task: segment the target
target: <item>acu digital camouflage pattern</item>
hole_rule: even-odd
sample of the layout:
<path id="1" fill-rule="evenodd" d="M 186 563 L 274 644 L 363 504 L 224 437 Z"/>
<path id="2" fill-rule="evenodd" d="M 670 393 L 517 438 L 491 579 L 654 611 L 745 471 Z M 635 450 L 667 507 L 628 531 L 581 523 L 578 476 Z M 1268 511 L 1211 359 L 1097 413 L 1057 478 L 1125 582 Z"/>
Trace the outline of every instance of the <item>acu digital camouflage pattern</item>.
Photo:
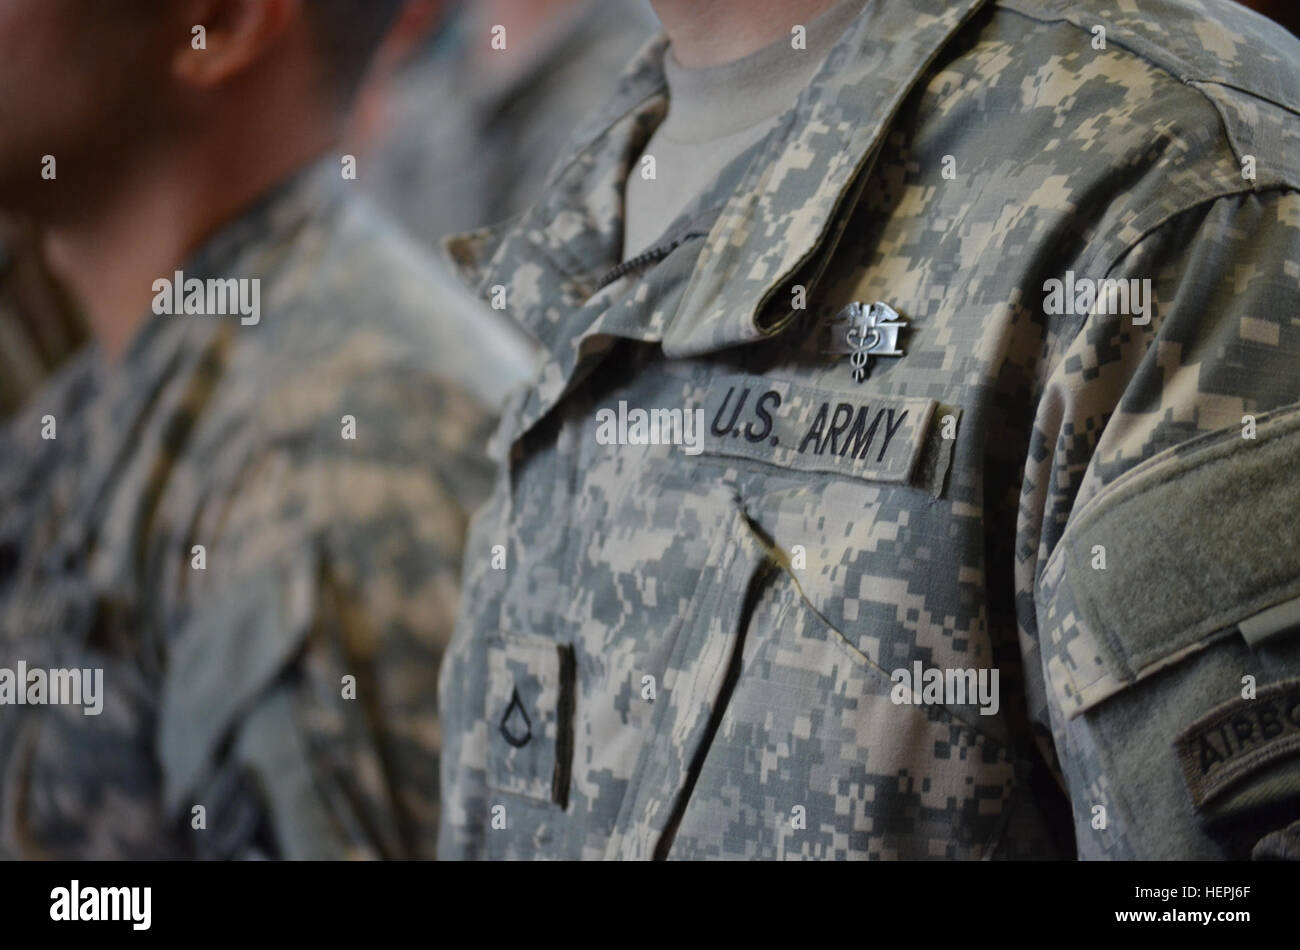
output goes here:
<path id="1" fill-rule="evenodd" d="M 87 717 L 80 706 L 0 706 L 0 857 L 431 857 L 438 824 L 436 666 L 453 623 L 465 514 L 490 487 L 490 468 L 480 449 L 489 431 L 487 407 L 524 374 L 487 324 L 467 325 L 429 262 L 340 181 L 336 158 L 299 175 L 227 228 L 182 268 L 187 277 L 261 278 L 261 321 L 244 327 L 236 316 L 150 316 L 117 365 L 109 368 L 93 346 L 74 357 L 0 434 L 0 666 L 104 668 L 103 713 Z M 56 417 L 56 440 L 40 438 L 45 414 Z M 206 546 L 206 570 L 191 567 L 195 544 Z M 206 808 L 206 830 L 191 829 L 195 804 Z M 355 417 L 355 440 L 342 439 L 344 414 Z M 355 699 L 343 698 L 343 676 L 355 676 Z"/>
<path id="2" fill-rule="evenodd" d="M 676 223 L 644 266 L 621 269 L 622 185 L 666 107 L 659 40 L 633 62 L 610 105 L 578 135 L 540 203 L 514 226 L 453 241 L 458 266 L 483 291 L 506 284 L 510 311 L 549 351 L 538 385 L 509 404 L 499 435 L 509 463 L 471 529 L 462 612 L 441 676 L 444 738 L 442 857 L 970 858 L 1242 855 L 1283 853 L 1276 830 L 1298 816 L 1294 803 L 1264 815 L 1249 833 L 1219 833 L 1194 813 L 1172 744 L 1180 731 L 1239 692 L 1248 671 L 1264 685 L 1300 671 L 1294 644 L 1249 651 L 1233 625 L 1296 593 L 1296 580 L 1217 594 L 1213 632 L 1199 623 L 1162 643 L 1169 592 L 1246 575 L 1277 560 L 1295 569 L 1300 530 L 1264 466 L 1244 462 L 1300 413 L 1300 44 L 1265 20 L 1221 1 L 871 0 L 790 112 Z M 829 457 L 824 471 L 788 465 L 775 446 L 765 460 L 661 444 L 603 445 L 594 437 L 600 408 L 703 408 L 736 374 L 821 392 L 831 405 L 929 399 L 960 411 L 940 498 L 917 483 L 870 479 Z M 859 385 L 847 359 L 821 353 L 827 323 L 850 302 L 879 300 L 906 318 L 901 357 L 879 359 Z M 1142 505 L 1148 530 L 1111 550 L 1104 575 L 1124 596 L 1122 611 L 1080 608 L 1092 575 L 1094 513 L 1130 497 L 1116 487 L 1141 465 L 1154 474 Z M 1158 306 L 1147 326 L 1119 314 L 1045 314 L 1043 282 L 1073 270 L 1078 278 L 1151 278 Z M 1000 708 L 893 703 L 889 672 L 924 667 L 1000 671 Z M 1182 563 L 1161 542 L 1161 523 L 1198 542 Z M 1106 700 L 1071 695 L 1070 678 L 1111 682 Z M 1141 645 L 1140 663 L 1073 671 L 1126 656 L 1125 644 Z M 764 431 L 750 410 L 721 440 Z M 1240 439 L 1244 414 L 1262 419 L 1257 441 Z M 1197 576 L 1219 557 L 1245 566 Z M 1269 455 L 1293 473 L 1299 449 Z M 1233 452 L 1199 454 L 1209 435 Z"/>

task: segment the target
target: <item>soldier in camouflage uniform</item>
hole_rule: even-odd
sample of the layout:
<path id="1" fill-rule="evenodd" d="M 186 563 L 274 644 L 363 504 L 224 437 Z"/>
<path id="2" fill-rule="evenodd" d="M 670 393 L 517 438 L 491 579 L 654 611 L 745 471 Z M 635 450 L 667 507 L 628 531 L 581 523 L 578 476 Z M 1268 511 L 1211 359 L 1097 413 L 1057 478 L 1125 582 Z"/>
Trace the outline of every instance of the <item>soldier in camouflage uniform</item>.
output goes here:
<path id="1" fill-rule="evenodd" d="M 486 322 L 470 325 L 431 263 L 343 179 L 340 159 L 326 148 L 242 207 L 175 265 L 190 280 L 260 281 L 260 315 L 156 314 L 166 285 L 118 355 L 101 336 L 73 357 L 0 433 L 0 677 L 22 670 L 102 670 L 97 706 L 39 704 L 40 693 L 0 690 L 0 856 L 104 858 L 171 857 L 432 857 L 438 824 L 436 668 L 454 617 L 465 514 L 490 487 L 490 467 L 481 449 L 493 405 L 527 372 Z M 393 5 L 330 0 L 297 19 L 304 8 L 275 3 L 222 5 L 223 37 L 209 30 L 203 70 L 234 57 L 257 71 L 269 102 L 279 81 L 350 71 L 339 58 L 320 57 L 316 30 L 377 35 Z M 125 57 L 119 43 L 140 42 L 150 49 L 190 47 L 190 11 L 178 4 L 137 23 L 127 8 L 39 0 L 3 26 L 4 43 L 25 43 L 30 64 L 53 49 L 63 70 L 84 69 L 94 97 L 99 67 L 130 77 L 147 56 Z M 334 87 L 321 84 L 293 97 L 295 129 L 283 115 L 261 113 L 278 135 L 255 126 L 257 109 L 207 89 L 205 110 L 244 148 L 259 135 L 264 157 L 293 153 L 317 104 L 335 116 Z M 85 188 L 74 142 L 59 149 L 59 178 L 25 188 Z M 156 99 L 122 95 L 122 109 L 155 110 L 187 82 L 171 73 Z M 0 166 L 35 178 L 40 156 L 3 154 Z M 88 62 L 70 59 L 48 36 L 95 47 Z M 107 122 L 131 121 L 101 100 Z M 245 81 L 241 64 L 217 88 Z M 147 142 L 133 146 L 136 161 L 149 161 Z"/>
<path id="2" fill-rule="evenodd" d="M 449 245 L 468 283 L 499 298 L 548 351 L 538 384 L 508 404 L 497 438 L 505 469 L 471 528 L 461 611 L 442 674 L 443 857 L 740 858 L 1296 857 L 1300 650 L 1300 523 L 1300 43 L 1273 24 L 1223 0 L 869 0 L 841 34 L 794 102 L 641 253 L 623 246 L 624 189 L 671 104 L 665 86 L 666 38 L 647 48 L 627 69 L 611 102 L 577 133 L 545 195 L 520 221 Z M 635 412 L 704 411 L 698 446 L 657 438 Z M 998 702 L 976 704 L 952 687 L 951 672 L 998 673 Z M 805 22 L 789 18 L 771 36 L 786 47 Z M 1123 304 L 1148 279 L 1154 306 Z"/>

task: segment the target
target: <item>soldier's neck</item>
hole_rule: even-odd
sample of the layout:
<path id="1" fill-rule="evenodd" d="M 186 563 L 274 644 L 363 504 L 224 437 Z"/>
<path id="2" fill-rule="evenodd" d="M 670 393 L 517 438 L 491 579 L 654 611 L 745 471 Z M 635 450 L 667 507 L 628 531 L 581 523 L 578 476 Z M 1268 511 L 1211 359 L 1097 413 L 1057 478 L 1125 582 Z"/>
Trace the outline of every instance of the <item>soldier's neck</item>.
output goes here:
<path id="1" fill-rule="evenodd" d="M 48 225 L 44 233 L 45 252 L 51 269 L 79 307 L 91 333 L 109 359 L 115 361 L 149 313 L 152 280 L 165 275 L 195 240 L 195 225 L 183 208 L 185 201 L 184 189 L 153 181 L 150 187 L 115 189 L 122 199 L 77 219 Z"/>
<path id="2" fill-rule="evenodd" d="M 679 64 L 688 69 L 710 68 L 739 60 L 768 46 L 783 37 L 790 37 L 793 26 L 806 23 L 837 4 L 854 0 L 650 0 L 672 44 L 673 54 Z"/>
<path id="3" fill-rule="evenodd" d="M 285 136 L 279 154 L 235 155 L 224 149 L 209 146 L 180 155 L 155 154 L 150 162 L 135 165 L 130 176 L 119 176 L 80 211 L 43 222 L 44 249 L 51 269 L 80 308 L 90 330 L 108 361 L 115 362 L 151 313 L 155 280 L 169 278 L 206 240 L 268 190 L 330 147 L 332 132 Z"/>

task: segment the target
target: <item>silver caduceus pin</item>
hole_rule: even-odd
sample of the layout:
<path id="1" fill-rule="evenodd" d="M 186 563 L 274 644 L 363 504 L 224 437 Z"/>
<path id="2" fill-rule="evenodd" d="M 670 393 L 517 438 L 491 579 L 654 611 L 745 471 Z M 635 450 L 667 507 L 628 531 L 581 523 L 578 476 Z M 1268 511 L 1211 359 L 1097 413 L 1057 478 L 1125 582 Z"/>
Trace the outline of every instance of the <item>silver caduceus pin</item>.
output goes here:
<path id="1" fill-rule="evenodd" d="M 841 310 L 830 324 L 831 338 L 830 347 L 824 352 L 849 355 L 854 381 L 862 383 L 870 373 L 870 357 L 905 355 L 898 345 L 898 333 L 907 323 L 891 306 L 879 301 L 868 306 L 858 302 L 851 303 Z"/>

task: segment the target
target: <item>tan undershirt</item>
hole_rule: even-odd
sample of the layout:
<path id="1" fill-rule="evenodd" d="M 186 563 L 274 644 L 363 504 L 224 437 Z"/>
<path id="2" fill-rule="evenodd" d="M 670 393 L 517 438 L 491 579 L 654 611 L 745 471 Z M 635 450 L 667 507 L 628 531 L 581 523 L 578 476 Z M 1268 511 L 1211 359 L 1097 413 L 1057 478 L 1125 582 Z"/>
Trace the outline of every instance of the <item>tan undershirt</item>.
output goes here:
<path id="1" fill-rule="evenodd" d="M 665 54 L 664 69 L 670 102 L 667 116 L 653 134 L 625 184 L 624 261 L 653 245 L 690 202 L 708 187 L 731 161 L 761 139 L 793 104 L 801 91 L 808 85 L 837 40 L 863 7 L 867 0 L 844 0 L 806 24 L 806 49 L 792 48 L 792 34 L 746 57 L 718 67 L 688 70 L 678 64 L 670 47 Z M 655 178 L 644 178 L 645 156 L 654 157 Z"/>

